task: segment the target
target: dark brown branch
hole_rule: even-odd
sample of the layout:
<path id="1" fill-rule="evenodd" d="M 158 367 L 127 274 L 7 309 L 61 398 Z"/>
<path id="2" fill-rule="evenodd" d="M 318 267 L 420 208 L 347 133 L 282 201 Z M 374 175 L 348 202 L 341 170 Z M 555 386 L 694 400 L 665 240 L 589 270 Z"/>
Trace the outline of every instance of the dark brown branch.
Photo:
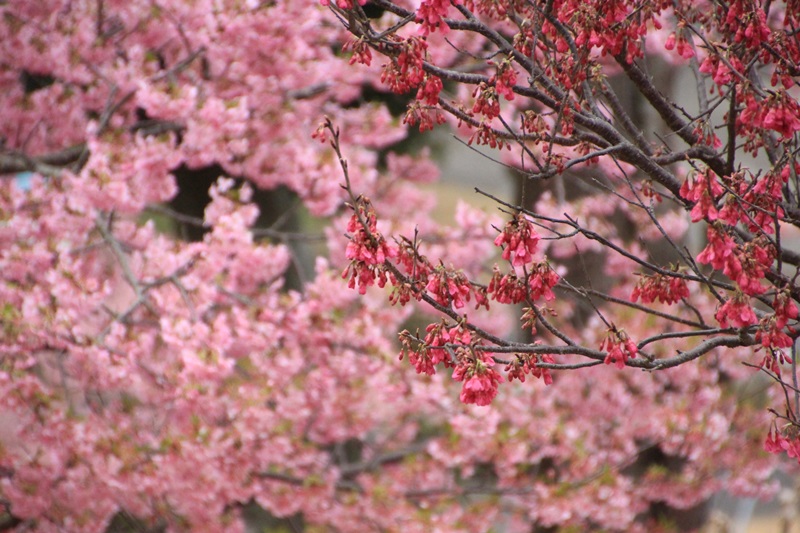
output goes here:
<path id="1" fill-rule="evenodd" d="M 670 101 L 659 92 L 641 69 L 634 63 L 628 63 L 625 57 L 622 55 L 615 58 L 623 69 L 628 77 L 636 86 L 662 118 L 670 129 L 677 134 L 690 146 L 696 146 L 702 144 L 701 139 L 694 133 L 691 123 L 685 121 L 676 113 Z M 725 163 L 718 155 L 711 157 L 707 154 L 702 154 L 701 160 L 720 176 L 726 175 L 726 168 Z"/>

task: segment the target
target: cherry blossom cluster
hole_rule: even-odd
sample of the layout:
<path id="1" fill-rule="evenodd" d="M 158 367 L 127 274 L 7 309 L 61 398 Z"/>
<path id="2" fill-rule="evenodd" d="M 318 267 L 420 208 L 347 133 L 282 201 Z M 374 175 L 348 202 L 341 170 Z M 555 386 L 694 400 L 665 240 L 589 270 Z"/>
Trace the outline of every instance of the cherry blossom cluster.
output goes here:
<path id="1" fill-rule="evenodd" d="M 419 131 L 422 133 L 433 129 L 435 125 L 440 125 L 445 123 L 445 117 L 441 110 L 423 105 L 420 102 L 410 105 L 403 119 L 403 123 L 410 126 L 419 125 Z"/>
<path id="2" fill-rule="evenodd" d="M 387 282 L 384 264 L 387 260 L 397 256 L 397 247 L 387 242 L 377 229 L 377 217 L 368 198 L 359 197 L 354 208 L 354 213 L 346 226 L 350 236 L 345 255 L 350 263 L 342 273 L 342 279 L 349 279 L 348 285 L 351 289 L 357 287 L 360 293 L 365 294 L 368 287 L 373 285 L 377 282 L 380 287 L 384 286 Z"/>
<path id="3" fill-rule="evenodd" d="M 453 371 L 452 376 L 453 381 L 463 382 L 462 390 L 460 394 L 460 399 L 463 403 L 484 406 L 491 404 L 498 393 L 498 384 L 503 381 L 503 376 L 493 369 L 495 363 L 490 354 L 471 356 L 462 356 Z"/>
<path id="4" fill-rule="evenodd" d="M 675 49 L 680 56 L 684 59 L 689 59 L 696 56 L 695 50 L 692 45 L 692 39 L 686 35 L 686 31 L 679 23 L 677 31 L 670 34 L 664 44 L 665 49 L 671 51 Z"/>
<path id="5" fill-rule="evenodd" d="M 670 305 L 674 304 L 690 296 L 687 284 L 684 278 L 657 273 L 652 275 L 645 275 L 641 276 L 631 295 L 631 299 L 634 303 L 640 299 L 645 303 L 652 303 L 656 301 Z"/>
<path id="6" fill-rule="evenodd" d="M 446 307 L 452 306 L 456 309 L 463 308 L 469 300 L 472 291 L 468 278 L 461 272 L 452 272 L 440 266 L 435 269 L 433 273 L 429 276 L 426 290 L 432 295 L 436 302 Z"/>
<path id="7" fill-rule="evenodd" d="M 782 290 L 776 294 L 772 306 L 774 313 L 766 315 L 760 320 L 758 329 L 756 333 L 756 340 L 766 348 L 786 349 L 792 347 L 793 341 L 789 334 L 795 334 L 797 330 L 789 325 L 790 321 L 797 319 L 799 314 L 797 305 L 786 290 Z"/>
<path id="8" fill-rule="evenodd" d="M 770 431 L 764 445 L 765 450 L 771 453 L 779 454 L 786 453 L 788 457 L 797 459 L 800 463 L 800 433 L 797 425 L 790 425 L 783 432 L 775 428 Z"/>
<path id="9" fill-rule="evenodd" d="M 410 363 L 414 366 L 418 374 L 425 374 L 432 375 L 436 373 L 435 366 L 440 363 L 444 363 L 446 367 L 455 367 L 457 358 L 449 354 L 455 354 L 454 350 L 463 350 L 464 347 L 473 345 L 473 334 L 462 325 L 448 326 L 446 322 L 441 321 L 436 323 L 429 324 L 426 329 L 426 335 L 422 341 L 405 330 L 398 335 L 403 348 L 400 354 L 401 359 L 407 355 Z"/>
<path id="10" fill-rule="evenodd" d="M 507 373 L 509 382 L 516 379 L 524 383 L 528 374 L 538 379 L 542 379 L 546 386 L 553 384 L 553 378 L 549 369 L 538 366 L 537 363 L 555 364 L 555 360 L 553 356 L 549 354 L 544 354 L 531 356 L 519 354 L 514 360 L 507 365 L 505 369 Z"/>
<path id="11" fill-rule="evenodd" d="M 701 220 L 705 220 L 712 222 L 718 218 L 717 201 L 722 195 L 724 191 L 715 174 L 709 170 L 686 180 L 683 184 L 680 191 L 681 197 L 693 203 L 691 213 L 692 221 L 697 222 Z"/>
<path id="12" fill-rule="evenodd" d="M 750 242 L 744 245 L 737 244 L 731 236 L 722 228 L 711 225 L 707 231 L 708 243 L 697 257 L 697 261 L 704 264 L 710 264 L 713 268 L 721 271 L 736 282 L 742 292 L 749 295 L 756 295 L 761 294 L 766 290 L 762 283 L 766 271 L 771 265 L 774 259 L 775 253 L 771 245 L 765 243 L 762 239 Z"/>
<path id="13" fill-rule="evenodd" d="M 719 210 L 719 219 L 732 226 L 742 223 L 747 226 L 749 231 L 756 233 L 762 231 L 767 234 L 775 234 L 775 219 L 782 219 L 786 216 L 782 206 L 775 204 L 781 197 L 780 187 L 788 180 L 770 173 L 760 179 L 754 180 L 745 180 L 738 173 L 731 177 L 731 189 L 736 191 L 738 195 L 729 195 L 723 208 Z"/>
<path id="14" fill-rule="evenodd" d="M 513 88 L 517 82 L 517 74 L 513 67 L 513 63 L 509 60 L 505 60 L 498 65 L 496 74 L 490 78 L 489 83 L 494 85 L 497 93 L 509 101 L 514 100 L 515 96 L 514 95 Z"/>
<path id="15" fill-rule="evenodd" d="M 452 5 L 460 5 L 462 0 L 423 0 L 416 12 L 416 22 L 419 23 L 419 31 L 421 35 L 426 36 L 438 30 L 441 34 L 445 34 L 449 31 L 449 27 L 445 21 L 448 11 Z"/>
<path id="16" fill-rule="evenodd" d="M 617 368 L 624 368 L 624 367 L 629 358 L 635 358 L 638 352 L 636 344 L 628 335 L 625 331 L 612 327 L 608 331 L 600 346 L 600 350 L 606 352 L 604 363 L 607 365 L 614 363 Z"/>
<path id="17" fill-rule="evenodd" d="M 419 86 L 426 78 L 423 65 L 427 52 L 428 43 L 425 39 L 411 37 L 398 46 L 402 48 L 397 56 L 384 65 L 381 77 L 381 82 L 386 84 L 393 92 L 402 93 Z M 422 90 L 420 94 L 424 95 L 431 92 Z"/>
<path id="18" fill-rule="evenodd" d="M 514 271 L 504 274 L 495 266 L 494 273 L 487 290 L 491 298 L 502 304 L 514 304 L 523 302 L 529 299 L 535 301 L 543 297 L 547 302 L 556 299 L 552 289 L 559 282 L 559 277 L 546 260 L 538 263 L 533 264 L 522 279 Z"/>
<path id="19" fill-rule="evenodd" d="M 523 215 L 519 214 L 507 223 L 494 242 L 497 247 L 503 247 L 502 258 L 511 262 L 512 266 L 519 267 L 531 263 L 534 259 L 534 255 L 537 250 L 540 237 L 534 228 L 532 223 Z"/>

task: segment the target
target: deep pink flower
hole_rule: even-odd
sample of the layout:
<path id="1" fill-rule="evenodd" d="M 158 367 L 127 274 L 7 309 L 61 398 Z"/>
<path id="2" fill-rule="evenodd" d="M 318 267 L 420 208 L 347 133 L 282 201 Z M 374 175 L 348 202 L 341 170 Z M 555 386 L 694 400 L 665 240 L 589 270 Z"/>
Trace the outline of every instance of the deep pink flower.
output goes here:
<path id="1" fill-rule="evenodd" d="M 560 279 L 558 275 L 552 268 L 547 261 L 543 261 L 531 267 L 529 274 L 529 286 L 531 299 L 535 301 L 543 297 L 547 301 L 555 300 L 555 296 L 551 289 L 557 284 Z"/>
<path id="2" fill-rule="evenodd" d="M 738 292 L 716 311 L 715 316 L 721 327 L 725 328 L 729 327 L 729 322 L 733 323 L 735 327 L 743 328 L 754 324 L 758 321 L 754 311 L 750 303 L 750 298 L 745 294 Z"/>
<path id="3" fill-rule="evenodd" d="M 387 260 L 397 256 L 398 250 L 396 246 L 387 242 L 377 230 L 377 217 L 368 199 L 363 198 L 359 203 L 347 226 L 347 230 L 350 236 L 350 240 L 347 245 L 345 254 L 347 259 L 352 260 L 342 273 L 343 280 L 349 278 L 348 287 L 353 288 L 358 287 L 359 293 L 365 294 L 368 287 L 374 285 L 377 281 L 379 286 L 383 287 L 387 280 L 384 264 Z"/>
<path id="4" fill-rule="evenodd" d="M 502 255 L 503 259 L 510 260 L 515 267 L 524 265 L 533 262 L 533 256 L 537 249 L 540 238 L 533 225 L 524 215 L 519 214 L 506 224 L 503 230 L 494 241 L 496 246 L 501 246 L 505 245 Z"/>
<path id="5" fill-rule="evenodd" d="M 451 4 L 460 5 L 462 0 L 423 0 L 416 12 L 416 22 L 420 24 L 419 34 L 423 36 L 427 36 L 438 29 L 443 35 L 447 33 L 451 30 L 444 20 L 451 5 Z"/>
<path id="6" fill-rule="evenodd" d="M 716 174 L 709 170 L 705 172 L 700 173 L 693 177 L 688 178 L 683 184 L 680 190 L 680 195 L 685 199 L 695 203 L 691 211 L 692 222 L 697 222 L 704 219 L 711 222 L 717 219 L 718 213 L 716 206 L 716 202 L 724 191 L 717 178 Z"/>
<path id="7" fill-rule="evenodd" d="M 767 452 L 776 454 L 786 452 L 789 457 L 798 459 L 799 464 L 800 462 L 800 427 L 794 425 L 790 425 L 782 432 L 775 428 L 771 429 L 763 446 Z M 785 434 L 792 433 L 792 437 Z"/>
<path id="8" fill-rule="evenodd" d="M 466 404 L 475 404 L 481 406 L 489 405 L 497 395 L 499 383 L 503 381 L 503 376 L 493 369 L 494 361 L 489 354 L 484 354 L 475 360 L 469 359 L 463 363 L 456 366 L 451 377 L 456 381 L 464 381 L 459 399 Z"/>
<path id="9" fill-rule="evenodd" d="M 425 104 L 433 106 L 438 104 L 439 95 L 443 88 L 442 80 L 439 77 L 431 75 L 427 75 L 425 78 L 425 82 L 419 87 L 416 97 L 416 99 L 425 103 Z"/>
<path id="10" fill-rule="evenodd" d="M 651 303 L 657 301 L 668 304 L 673 304 L 689 297 L 689 293 L 685 278 L 667 276 L 660 274 L 641 276 L 631 295 L 631 301 L 636 302 L 641 298 L 642 302 L 647 303 Z"/>
<path id="11" fill-rule="evenodd" d="M 776 98 L 774 102 L 774 106 L 769 108 L 763 120 L 763 126 L 781 133 L 784 139 L 792 137 L 796 131 L 800 130 L 800 107 L 792 98 Z"/>
<path id="12" fill-rule="evenodd" d="M 514 304 L 519 303 L 525 300 L 527 295 L 523 280 L 519 279 L 514 272 L 502 274 L 496 265 L 494 269 L 494 274 L 488 286 L 487 293 L 495 300 L 500 303 L 509 304 Z"/>
<path id="13" fill-rule="evenodd" d="M 440 266 L 430 276 L 426 288 L 436 301 L 441 305 L 447 307 L 453 306 L 456 309 L 463 308 L 470 299 L 471 287 L 469 281 L 462 271 L 455 272 Z"/>
<path id="14" fill-rule="evenodd" d="M 628 336 L 624 331 L 612 327 L 607 334 L 600 346 L 600 350 L 608 352 L 603 362 L 607 365 L 613 363 L 619 368 L 624 368 L 625 364 L 629 358 L 635 358 L 638 352 L 637 346 Z"/>

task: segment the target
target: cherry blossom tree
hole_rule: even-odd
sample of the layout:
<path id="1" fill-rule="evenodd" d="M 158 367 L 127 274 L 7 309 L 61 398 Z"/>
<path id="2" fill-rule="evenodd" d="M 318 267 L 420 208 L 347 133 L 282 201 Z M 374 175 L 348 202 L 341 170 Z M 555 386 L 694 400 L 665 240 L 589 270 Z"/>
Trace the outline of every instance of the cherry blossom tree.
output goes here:
<path id="1" fill-rule="evenodd" d="M 560 527 L 654 531 L 698 525 L 681 521 L 723 488 L 738 495 L 767 496 L 779 454 L 799 455 L 795 338 L 798 256 L 792 249 L 797 193 L 796 4 L 527 1 L 311 2 L 228 0 L 10 0 L 1 3 L 0 144 L 0 529 L 55 531 L 237 531 L 250 519 L 305 531 L 537 531 Z M 423 186 L 439 176 L 425 152 L 410 154 L 398 146 L 413 126 L 425 131 L 450 122 L 470 144 L 500 148 L 499 161 L 522 175 L 522 197 L 508 200 L 482 190 L 501 210 L 490 214 L 461 203 L 450 226 L 432 216 L 436 198 Z M 696 74 L 696 102 L 679 106 L 651 80 L 652 60 Z M 663 123 L 658 132 L 640 128 L 613 83 L 624 77 Z M 175 198 L 199 187 L 207 200 L 200 215 L 179 209 Z M 327 224 L 316 235 L 286 226 L 289 217 L 319 218 Z M 328 244 L 308 276 L 302 264 L 313 240 Z M 408 94 L 405 115 L 392 116 L 391 93 Z M 259 194 L 291 190 L 290 202 L 259 203 Z M 706 235 L 696 251 L 685 235 L 695 226 Z M 198 228 L 195 240 L 181 239 L 180 225 Z M 296 288 L 286 280 L 290 270 L 302 278 Z M 16 177 L 32 173 L 26 187 Z"/>
<path id="2" fill-rule="evenodd" d="M 503 251 L 491 274 L 472 270 L 426 249 L 424 236 L 377 228 L 378 210 L 348 181 L 352 209 L 348 253 L 350 286 L 392 285 L 394 303 L 422 302 L 446 317 L 419 332 L 402 331 L 403 354 L 421 375 L 447 369 L 462 386 L 460 401 L 481 406 L 490 404 L 510 381 L 532 375 L 551 385 L 554 372 L 610 365 L 659 373 L 671 368 L 683 376 L 689 363 L 713 369 L 716 379 L 742 375 L 730 363 L 761 371 L 777 383 L 765 450 L 800 460 L 800 394 L 795 349 L 798 308 L 797 204 L 800 200 L 797 159 L 800 116 L 797 81 L 800 52 L 795 38 L 799 15 L 797 2 L 608 2 L 422 1 L 414 5 L 386 0 L 324 2 L 352 34 L 352 61 L 370 66 L 376 53 L 383 63 L 381 79 L 393 92 L 413 94 L 404 121 L 424 131 L 449 121 L 472 144 L 503 150 L 502 163 L 516 170 L 522 182 L 522 198 L 511 203 L 479 189 L 475 191 L 496 201 L 509 218 L 493 243 Z M 522 342 L 483 325 L 466 308 L 472 298 L 476 309 L 517 305 L 520 324 L 534 339 Z M 691 100 L 678 100 L 658 86 L 651 71 L 666 66 L 692 74 Z M 624 84 L 658 121 L 648 130 L 620 94 L 619 82 Z M 705 232 L 703 245 L 692 251 L 684 235 L 695 227 Z M 342 156 L 335 126 L 328 125 L 336 151 Z M 600 265 L 602 281 L 586 267 L 587 261 Z"/>

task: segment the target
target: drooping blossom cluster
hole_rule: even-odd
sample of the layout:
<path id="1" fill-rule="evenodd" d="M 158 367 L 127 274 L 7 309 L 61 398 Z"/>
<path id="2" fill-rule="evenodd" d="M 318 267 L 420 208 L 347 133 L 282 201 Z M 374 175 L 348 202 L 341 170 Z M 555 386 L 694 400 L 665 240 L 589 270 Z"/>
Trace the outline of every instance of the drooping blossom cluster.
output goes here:
<path id="1" fill-rule="evenodd" d="M 354 208 L 354 212 L 347 226 L 350 237 L 346 251 L 346 258 L 351 262 L 342 273 L 342 278 L 349 279 L 348 286 L 353 289 L 357 285 L 360 293 L 365 294 L 368 287 L 373 285 L 377 282 L 381 288 L 386 284 L 386 275 L 384 264 L 387 260 L 397 256 L 397 247 L 387 242 L 378 231 L 376 214 L 368 198 L 359 198 Z"/>
<path id="2" fill-rule="evenodd" d="M 793 341 L 788 333 L 795 334 L 797 330 L 789 325 L 790 321 L 797 319 L 799 314 L 797 305 L 786 290 L 782 290 L 776 294 L 772 306 L 774 313 L 766 315 L 759 322 L 759 326 L 756 335 L 756 340 L 762 344 L 765 348 L 772 349 L 784 349 L 791 348 Z"/>
<path id="3" fill-rule="evenodd" d="M 607 365 L 614 364 L 618 368 L 624 368 L 628 359 L 635 358 L 638 352 L 636 344 L 628 335 L 625 331 L 612 327 L 608 331 L 600 346 L 600 350 L 606 352 L 606 356 L 603 362 Z"/>
<path id="4" fill-rule="evenodd" d="M 517 82 L 517 74 L 511 61 L 506 60 L 500 63 L 497 67 L 497 72 L 489 81 L 490 84 L 494 84 L 496 92 L 507 100 L 509 101 L 514 100 L 514 95 L 513 88 Z"/>
<path id="5" fill-rule="evenodd" d="M 462 272 L 453 272 L 449 271 L 443 267 L 437 267 L 430 276 L 426 289 L 441 306 L 449 307 L 452 305 L 455 309 L 463 308 L 470 299 L 471 287 L 467 278 Z"/>
<path id="6" fill-rule="evenodd" d="M 770 173 L 758 179 L 745 179 L 740 172 L 731 176 L 730 186 L 737 194 L 728 196 L 724 206 L 719 211 L 719 219 L 732 226 L 742 223 L 747 226 L 749 231 L 757 233 L 761 231 L 767 234 L 774 234 L 775 230 L 774 220 L 784 218 L 785 212 L 782 206 L 778 203 L 782 194 L 780 188 L 786 181 L 786 177 L 782 178 Z"/>
<path id="7" fill-rule="evenodd" d="M 460 399 L 463 403 L 484 406 L 490 405 L 498 393 L 498 384 L 503 381 L 502 375 L 492 368 L 495 364 L 490 354 L 477 355 L 471 356 L 463 356 L 454 369 L 452 375 L 454 381 L 463 382 Z"/>
<path id="8" fill-rule="evenodd" d="M 749 297 L 742 293 L 735 294 L 718 309 L 715 317 L 722 327 L 727 328 L 731 323 L 734 327 L 741 328 L 745 328 L 756 323 L 758 319 L 752 307 Z"/>
<path id="9" fill-rule="evenodd" d="M 559 281 L 559 276 L 547 261 L 543 261 L 532 265 L 528 274 L 530 295 L 533 300 L 537 300 L 543 297 L 547 302 L 556 299 L 552 289 Z"/>
<path id="10" fill-rule="evenodd" d="M 782 431 L 776 428 L 771 429 L 766 439 L 764 446 L 765 450 L 771 453 L 779 454 L 786 453 L 788 457 L 797 459 L 800 462 L 800 432 L 797 425 L 790 425 Z"/>
<path id="11" fill-rule="evenodd" d="M 550 354 L 545 354 L 530 356 L 519 354 L 507 365 L 505 369 L 508 374 L 508 378 L 509 382 L 516 379 L 524 383 L 528 374 L 538 379 L 542 379 L 545 385 L 551 385 L 553 381 L 552 375 L 548 368 L 542 368 L 538 363 L 555 364 L 555 358 Z"/>
<path id="12" fill-rule="evenodd" d="M 687 38 L 687 32 L 679 23 L 677 31 L 670 34 L 667 38 L 664 45 L 665 49 L 670 51 L 675 50 L 684 59 L 689 59 L 696 56 L 693 46 L 691 44 L 692 40 L 690 36 Z"/>
<path id="13" fill-rule="evenodd" d="M 414 366 L 418 374 L 432 375 L 436 373 L 435 366 L 440 363 L 444 363 L 447 368 L 456 366 L 456 358 L 449 354 L 455 354 L 455 350 L 461 350 L 465 347 L 473 344 L 473 337 L 470 331 L 461 325 L 449 326 L 444 320 L 436 323 L 429 324 L 426 328 L 426 334 L 422 342 L 405 329 L 399 336 L 403 348 L 400 354 L 401 359 L 407 355 L 410 363 Z"/>
<path id="14" fill-rule="evenodd" d="M 534 255 L 537 250 L 540 238 L 533 225 L 525 216 L 519 214 L 507 223 L 501 232 L 494 241 L 495 245 L 503 248 L 502 258 L 511 262 L 512 266 L 519 267 L 531 263 L 534 259 Z"/>
<path id="15" fill-rule="evenodd" d="M 410 38 L 400 45 L 401 49 L 398 55 L 384 65 L 381 77 L 381 82 L 386 84 L 393 92 L 403 93 L 413 88 L 419 87 L 425 78 L 423 65 L 427 52 L 428 42 L 420 38 Z M 426 94 L 425 90 L 420 94 Z"/>
<path id="16" fill-rule="evenodd" d="M 442 34 L 448 33 L 449 27 L 444 19 L 447 15 L 451 5 L 460 5 L 462 0 L 423 0 L 416 12 L 416 22 L 419 23 L 419 31 L 421 35 L 426 36 L 438 30 Z"/>
<path id="17" fill-rule="evenodd" d="M 774 260 L 774 253 L 773 248 L 762 240 L 757 240 L 741 245 L 737 244 L 730 235 L 719 227 L 709 226 L 707 233 L 708 243 L 704 249 L 696 258 L 699 263 L 711 265 L 715 269 L 720 270 L 727 276 L 734 280 L 742 292 L 749 295 L 756 295 L 761 294 L 766 290 L 761 282 L 764 278 L 765 273 Z"/>
<path id="18" fill-rule="evenodd" d="M 494 273 L 492 278 L 489 284 L 487 292 L 493 299 L 502 304 L 514 304 L 522 302 L 526 300 L 528 296 L 528 289 L 525 284 L 524 279 L 520 279 L 514 272 L 503 274 L 498 267 L 495 266 Z"/>
<path id="19" fill-rule="evenodd" d="M 543 297 L 546 301 L 552 301 L 555 297 L 551 289 L 559 282 L 559 277 L 547 261 L 531 264 L 524 277 L 520 277 L 514 271 L 504 274 L 495 266 L 492 278 L 488 286 L 487 292 L 493 300 L 503 304 L 511 304 L 523 302 L 529 299 L 536 301 Z"/>
<path id="20" fill-rule="evenodd" d="M 701 220 L 706 220 L 713 223 L 718 217 L 718 211 L 716 205 L 717 201 L 724 191 L 715 174 L 709 170 L 685 181 L 682 186 L 680 191 L 681 197 L 694 203 L 691 212 L 692 221 L 697 222 Z"/>
<path id="21" fill-rule="evenodd" d="M 652 303 L 656 301 L 670 305 L 674 304 L 690 296 L 687 284 L 684 278 L 656 273 L 652 275 L 642 275 L 636 285 L 631 295 L 631 300 L 636 303 L 640 298 L 643 303 Z"/>

